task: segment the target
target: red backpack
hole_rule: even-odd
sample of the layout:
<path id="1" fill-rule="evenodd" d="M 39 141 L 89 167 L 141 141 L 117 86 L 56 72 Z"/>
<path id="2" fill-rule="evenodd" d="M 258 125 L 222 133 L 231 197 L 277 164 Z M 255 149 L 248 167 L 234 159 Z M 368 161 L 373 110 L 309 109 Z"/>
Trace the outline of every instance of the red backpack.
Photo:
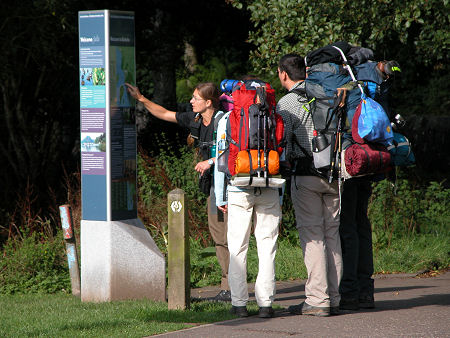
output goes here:
<path id="1" fill-rule="evenodd" d="M 241 81 L 233 88 L 232 95 L 234 103 L 234 107 L 230 114 L 227 124 L 227 138 L 229 142 L 228 167 L 229 174 L 233 176 L 237 174 L 246 174 L 251 176 L 266 177 L 270 175 L 275 175 L 279 173 L 279 156 L 282 152 L 284 145 L 284 124 L 281 115 L 275 112 L 276 105 L 275 92 L 269 84 L 260 80 L 248 80 Z"/>

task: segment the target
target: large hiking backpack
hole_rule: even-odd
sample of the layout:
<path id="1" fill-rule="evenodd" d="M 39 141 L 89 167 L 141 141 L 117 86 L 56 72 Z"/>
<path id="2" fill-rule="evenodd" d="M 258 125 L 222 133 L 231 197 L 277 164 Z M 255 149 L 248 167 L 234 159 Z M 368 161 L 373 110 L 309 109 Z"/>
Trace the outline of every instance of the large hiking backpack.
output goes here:
<path id="1" fill-rule="evenodd" d="M 330 117 L 333 110 L 339 102 L 336 95 L 337 89 L 352 81 L 352 77 L 344 68 L 341 64 L 329 63 L 324 63 L 311 66 L 307 72 L 308 75 L 305 81 L 305 87 L 308 98 L 315 98 L 312 107 L 315 117 L 315 123 L 318 130 L 324 129 L 326 124 Z M 347 118 L 350 123 L 356 109 L 361 99 L 361 93 L 359 87 L 347 92 L 345 110 Z M 336 122 L 335 121 L 328 127 L 336 128 Z"/>
<path id="2" fill-rule="evenodd" d="M 269 84 L 260 80 L 241 81 L 233 88 L 232 97 L 235 105 L 228 118 L 227 127 L 228 155 L 228 175 L 242 178 L 230 180 L 231 185 L 270 186 L 278 186 L 285 182 L 272 176 L 279 174 L 279 155 L 283 152 L 284 142 L 284 125 L 281 115 L 275 112 L 275 92 Z"/>
<path id="3" fill-rule="evenodd" d="M 337 89 L 352 81 L 351 76 L 344 70 L 342 65 L 329 62 L 314 65 L 308 68 L 304 91 L 298 89 L 292 90 L 300 95 L 306 96 L 308 103 L 308 110 L 314 126 L 314 134 L 312 140 L 312 155 L 300 147 L 306 158 L 297 164 L 296 170 L 302 175 L 309 174 L 326 178 L 331 182 L 334 176 L 335 178 L 339 170 L 339 143 L 338 135 L 344 127 L 348 107 L 355 108 L 359 102 L 360 94 L 358 89 L 351 91 L 347 94 L 345 110 L 339 107 L 340 97 L 337 97 Z M 317 53 L 316 57 L 321 57 Z"/>
<path id="4" fill-rule="evenodd" d="M 374 71 L 373 63 L 366 64 L 368 60 L 372 58 L 373 54 L 371 50 L 352 46 L 344 42 L 338 42 L 308 53 L 304 61 L 308 67 L 308 76 L 305 82 L 306 93 L 308 98 L 315 97 L 312 109 L 315 127 L 320 133 L 321 127 L 327 137 L 333 134 L 333 120 L 330 125 L 331 114 L 338 103 L 336 95 L 337 89 L 351 82 L 357 83 L 351 65 L 361 72 L 359 80 L 379 82 Z M 358 175 L 368 174 L 372 171 L 380 171 L 389 170 L 389 161 L 384 160 L 387 156 L 379 156 L 381 153 L 376 145 L 373 157 L 367 155 L 373 148 L 362 149 L 355 146 L 345 154 L 350 159 L 346 164 L 355 168 L 354 175 L 358 170 Z M 369 101 L 364 95 L 363 87 L 359 83 L 357 88 L 348 91 L 345 103 L 346 126 L 354 129 L 358 137 L 358 125 L 365 125 L 359 118 L 363 104 Z M 389 121 L 379 120 L 384 122 L 382 130 L 374 123 L 366 126 L 372 128 L 360 136 L 367 136 L 370 141 L 382 142 L 388 133 L 392 134 L 389 128 Z M 340 138 L 345 134 L 343 129 L 337 132 L 335 128 L 335 135 L 341 135 L 337 137 L 332 137 L 332 141 L 340 140 L 335 147 L 335 152 L 331 157 L 330 163 L 335 160 L 338 166 L 337 171 L 341 171 L 339 166 L 346 159 L 341 155 L 342 143 Z M 372 159 L 376 156 L 380 157 L 380 168 L 376 168 L 372 165 L 355 165 L 366 159 Z M 355 140 L 361 143 L 367 142 L 361 138 Z M 327 152 L 325 158 L 330 158 Z M 379 132 L 385 129 L 385 133 Z M 357 123 L 353 123 L 356 118 Z"/>
<path id="5" fill-rule="evenodd" d="M 332 163 L 337 163 L 333 159 L 336 155 L 334 148 L 336 137 L 337 126 L 339 122 L 339 115 L 343 111 L 336 107 L 330 107 L 330 109 L 317 109 L 317 103 L 321 104 L 316 97 L 309 99 L 305 88 L 299 87 L 289 91 L 298 95 L 298 100 L 307 114 L 305 121 L 309 119 L 312 123 L 314 130 L 310 136 L 308 133 L 308 138 L 311 138 L 312 153 L 299 143 L 295 136 L 292 141 L 299 147 L 304 156 L 296 160 L 292 164 L 294 173 L 300 175 L 310 175 L 317 176 L 328 179 L 336 170 L 331 171 Z"/>

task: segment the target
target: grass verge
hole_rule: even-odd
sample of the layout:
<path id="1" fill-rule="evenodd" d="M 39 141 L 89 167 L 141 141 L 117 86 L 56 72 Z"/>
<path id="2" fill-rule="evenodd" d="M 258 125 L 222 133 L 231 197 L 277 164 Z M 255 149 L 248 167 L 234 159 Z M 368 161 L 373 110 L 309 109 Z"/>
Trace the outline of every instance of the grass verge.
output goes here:
<path id="1" fill-rule="evenodd" d="M 191 304 L 191 309 L 186 311 L 176 310 L 168 310 L 166 303 L 142 300 L 117 301 L 105 303 L 85 303 L 70 295 L 61 293 L 57 294 L 0 295 L 0 307 L 2 311 L 0 319 L 0 337 L 7 337 L 143 337 L 182 329 L 204 324 L 237 318 L 230 313 L 231 304 L 207 302 L 196 302 Z M 252 315 L 257 313 L 257 305 L 252 303 L 249 307 L 249 311 Z"/>

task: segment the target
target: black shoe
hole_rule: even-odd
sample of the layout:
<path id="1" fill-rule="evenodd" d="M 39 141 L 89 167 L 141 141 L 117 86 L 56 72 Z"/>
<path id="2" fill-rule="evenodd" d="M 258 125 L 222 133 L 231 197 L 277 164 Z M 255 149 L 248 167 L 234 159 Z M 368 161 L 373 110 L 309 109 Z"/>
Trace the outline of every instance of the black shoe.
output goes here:
<path id="1" fill-rule="evenodd" d="M 312 306 L 304 302 L 303 303 L 296 305 L 289 306 L 288 311 L 293 314 L 302 315 L 310 315 L 324 317 L 330 316 L 330 307 L 318 307 Z"/>
<path id="2" fill-rule="evenodd" d="M 360 295 L 359 298 L 359 307 L 361 308 L 370 309 L 375 308 L 374 298 L 373 295 Z"/>
<path id="3" fill-rule="evenodd" d="M 247 308 L 246 306 L 232 306 L 230 313 L 235 314 L 239 317 L 248 317 L 248 313 Z"/>
<path id="4" fill-rule="evenodd" d="M 359 310 L 359 303 L 358 299 L 354 298 L 341 298 L 339 308 L 341 310 L 350 310 L 354 311 Z"/>
<path id="5" fill-rule="evenodd" d="M 210 299 L 211 301 L 220 302 L 231 302 L 231 292 L 228 290 L 221 290 L 216 296 Z"/>
<path id="6" fill-rule="evenodd" d="M 338 315 L 340 314 L 339 310 L 339 306 L 331 306 L 330 309 L 330 315 Z"/>
<path id="7" fill-rule="evenodd" d="M 274 317 L 274 311 L 272 307 L 270 306 L 268 307 L 259 307 L 259 312 L 258 317 L 261 318 L 270 318 Z"/>

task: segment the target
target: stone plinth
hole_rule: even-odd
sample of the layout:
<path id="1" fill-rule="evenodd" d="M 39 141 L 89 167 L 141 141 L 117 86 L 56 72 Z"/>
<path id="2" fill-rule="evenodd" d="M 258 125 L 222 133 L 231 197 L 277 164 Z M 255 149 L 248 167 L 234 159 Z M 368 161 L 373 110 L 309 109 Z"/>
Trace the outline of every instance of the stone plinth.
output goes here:
<path id="1" fill-rule="evenodd" d="M 164 256 L 157 247 L 150 234 L 139 219 L 118 221 L 81 221 L 81 301 L 97 302 L 132 299 L 148 299 L 158 301 L 166 301 L 166 285 L 165 262 Z"/>

